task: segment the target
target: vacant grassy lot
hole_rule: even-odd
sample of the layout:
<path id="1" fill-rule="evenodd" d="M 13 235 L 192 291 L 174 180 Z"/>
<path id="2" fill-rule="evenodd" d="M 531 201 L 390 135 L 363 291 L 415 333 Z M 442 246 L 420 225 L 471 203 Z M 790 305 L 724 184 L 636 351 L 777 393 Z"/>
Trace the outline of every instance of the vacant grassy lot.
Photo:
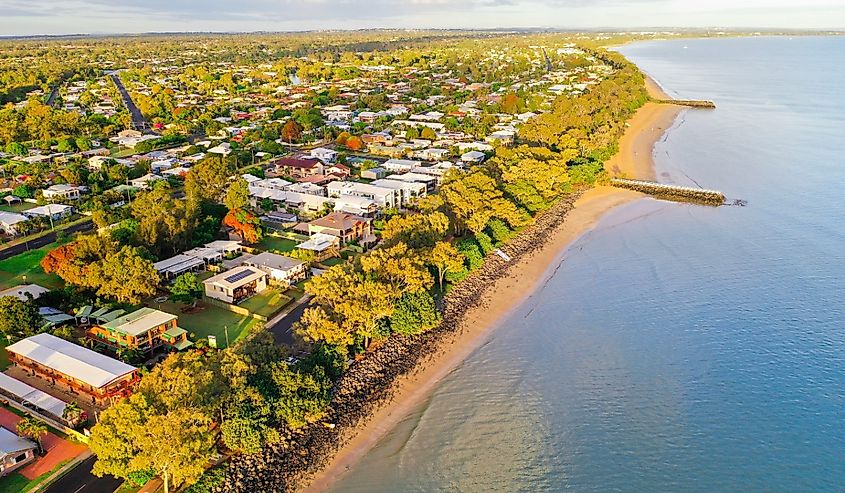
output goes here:
<path id="1" fill-rule="evenodd" d="M 188 331 L 193 340 L 213 335 L 217 337 L 217 344 L 219 348 L 226 347 L 226 337 L 225 333 L 227 327 L 230 345 L 247 333 L 249 328 L 258 321 L 254 318 L 237 314 L 199 300 L 196 311 L 182 312 L 183 308 L 191 306 L 180 303 L 168 301 L 161 303 L 154 303 L 149 306 L 178 316 L 178 325 Z"/>
<path id="2" fill-rule="evenodd" d="M 254 313 L 261 315 L 268 318 L 272 318 L 276 314 L 285 306 L 293 300 L 275 288 L 271 288 L 248 299 L 240 304 L 240 306 L 249 310 Z"/>
<path id="3" fill-rule="evenodd" d="M 267 236 L 255 246 L 260 249 L 267 251 L 271 251 L 288 252 L 293 250 L 299 242 L 289 239 L 272 236 Z"/>
<path id="4" fill-rule="evenodd" d="M 6 205 L 5 201 L 0 201 L 0 211 L 19 213 L 33 208 L 37 206 L 37 204 L 28 203 L 28 202 L 17 203 L 10 205 Z"/>
<path id="5" fill-rule="evenodd" d="M 38 284 L 46 288 L 51 289 L 62 287 L 63 283 L 59 277 L 53 274 L 46 274 L 41 267 L 39 263 L 46 255 L 50 251 L 58 246 L 55 242 L 35 250 L 31 250 L 7 259 L 0 261 L 0 289 L 4 289 L 26 283 L 33 283 Z"/>

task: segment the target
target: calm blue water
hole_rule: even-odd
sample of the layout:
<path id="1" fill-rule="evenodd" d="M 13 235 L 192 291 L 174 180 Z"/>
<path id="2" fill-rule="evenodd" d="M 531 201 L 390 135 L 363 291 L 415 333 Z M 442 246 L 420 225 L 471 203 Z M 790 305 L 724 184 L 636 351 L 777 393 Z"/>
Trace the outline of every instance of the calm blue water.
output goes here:
<path id="1" fill-rule="evenodd" d="M 641 43 L 621 50 L 677 96 L 716 100 L 717 111 L 687 111 L 656 150 L 661 180 L 721 189 L 730 197 L 749 200 L 749 207 L 706 208 L 645 199 L 609 213 L 594 230 L 565 252 L 562 265 L 543 290 L 535 294 L 493 333 L 492 339 L 446 379 L 429 401 L 401 424 L 335 486 L 334 492 L 448 491 L 751 492 L 845 491 L 845 87 L 845 38 L 759 38 Z"/>

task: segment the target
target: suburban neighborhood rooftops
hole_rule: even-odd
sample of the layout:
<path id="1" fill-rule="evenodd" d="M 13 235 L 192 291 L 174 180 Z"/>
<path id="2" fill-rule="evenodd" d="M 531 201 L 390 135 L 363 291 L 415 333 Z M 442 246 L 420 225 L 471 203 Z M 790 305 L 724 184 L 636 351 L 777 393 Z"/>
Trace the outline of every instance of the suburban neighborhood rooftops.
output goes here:
<path id="1" fill-rule="evenodd" d="M 319 160 L 314 158 L 299 158 L 285 157 L 277 160 L 275 164 L 279 166 L 286 167 L 301 168 L 310 169 L 322 163 Z"/>
<path id="2" fill-rule="evenodd" d="M 151 308 L 145 307 L 126 315 L 117 318 L 102 325 L 105 328 L 133 336 L 138 336 L 147 332 L 151 329 L 162 325 L 179 318 L 174 315 Z"/>
<path id="3" fill-rule="evenodd" d="M 56 371 L 96 388 L 100 388 L 115 380 L 135 372 L 136 368 L 120 361 L 72 343 L 47 333 L 41 333 L 19 341 L 7 347 L 7 351 L 33 361 L 38 364 Z"/>
<path id="4" fill-rule="evenodd" d="M 323 252 L 327 249 L 338 245 L 338 238 L 324 233 L 315 233 L 310 239 L 296 246 L 297 248 L 319 252 Z"/>
<path id="5" fill-rule="evenodd" d="M 368 220 L 358 216 L 343 212 L 335 211 L 323 217 L 310 222 L 311 225 L 332 229 L 341 230 L 347 230 L 353 228 L 358 222 L 368 222 Z"/>

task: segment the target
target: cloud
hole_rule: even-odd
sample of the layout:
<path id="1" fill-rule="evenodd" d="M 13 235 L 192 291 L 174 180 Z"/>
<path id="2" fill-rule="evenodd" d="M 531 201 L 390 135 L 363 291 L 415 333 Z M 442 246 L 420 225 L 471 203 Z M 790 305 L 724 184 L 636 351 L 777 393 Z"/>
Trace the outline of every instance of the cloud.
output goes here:
<path id="1" fill-rule="evenodd" d="M 455 0 L 98 0 L 0 0 L 0 34 L 20 34 L 94 32 L 297 30 L 376 27 L 465 28 L 546 26 L 551 27 L 575 27 L 710 26 L 845 27 L 845 7 L 840 0 L 803 0 L 800 6 L 793 0 Z"/>

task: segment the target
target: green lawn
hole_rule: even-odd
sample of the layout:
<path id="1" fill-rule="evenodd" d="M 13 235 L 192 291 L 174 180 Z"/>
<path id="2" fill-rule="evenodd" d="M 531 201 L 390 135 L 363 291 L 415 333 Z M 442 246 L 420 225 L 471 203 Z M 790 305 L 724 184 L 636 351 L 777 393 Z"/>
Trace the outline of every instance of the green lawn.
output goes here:
<path id="1" fill-rule="evenodd" d="M 291 239 L 282 238 L 274 236 L 266 236 L 255 246 L 258 248 L 267 251 L 271 251 L 288 252 L 293 250 L 299 242 Z"/>
<path id="2" fill-rule="evenodd" d="M 4 289 L 26 283 L 35 283 L 50 289 L 62 287 L 63 283 L 59 277 L 53 274 L 46 274 L 41 267 L 39 263 L 46 255 L 51 250 L 56 248 L 57 244 L 53 243 L 35 250 L 31 250 L 4 260 L 0 262 L 0 288 Z"/>
<path id="3" fill-rule="evenodd" d="M 37 204 L 28 203 L 28 202 L 17 203 L 10 205 L 6 205 L 5 201 L 0 201 L 0 211 L 19 213 L 33 208 L 37 206 Z"/>
<path id="4" fill-rule="evenodd" d="M 225 332 L 227 326 L 230 343 L 233 343 L 248 332 L 248 328 L 258 321 L 252 317 L 240 315 L 210 304 L 201 301 L 197 303 L 198 311 L 191 313 L 183 313 L 182 309 L 189 305 L 168 301 L 161 303 L 153 303 L 149 306 L 178 316 L 178 325 L 188 331 L 193 340 L 213 335 L 217 336 L 217 344 L 220 349 L 226 346 L 226 337 Z"/>
<path id="5" fill-rule="evenodd" d="M 330 267 L 346 262 L 346 260 L 342 258 L 337 257 L 333 257 L 333 258 L 326 259 L 320 262 L 323 266 Z"/>
<path id="6" fill-rule="evenodd" d="M 0 478 L 0 493 L 18 493 L 28 491 L 47 479 L 51 475 L 62 467 L 66 465 L 69 461 L 63 461 L 56 466 L 52 471 L 47 472 L 32 480 L 28 479 L 15 471 L 8 476 Z"/>
<path id="7" fill-rule="evenodd" d="M 254 313 L 270 318 L 276 314 L 285 306 L 293 300 L 275 288 L 271 288 L 248 299 L 240 304 L 240 306 L 249 310 Z"/>

